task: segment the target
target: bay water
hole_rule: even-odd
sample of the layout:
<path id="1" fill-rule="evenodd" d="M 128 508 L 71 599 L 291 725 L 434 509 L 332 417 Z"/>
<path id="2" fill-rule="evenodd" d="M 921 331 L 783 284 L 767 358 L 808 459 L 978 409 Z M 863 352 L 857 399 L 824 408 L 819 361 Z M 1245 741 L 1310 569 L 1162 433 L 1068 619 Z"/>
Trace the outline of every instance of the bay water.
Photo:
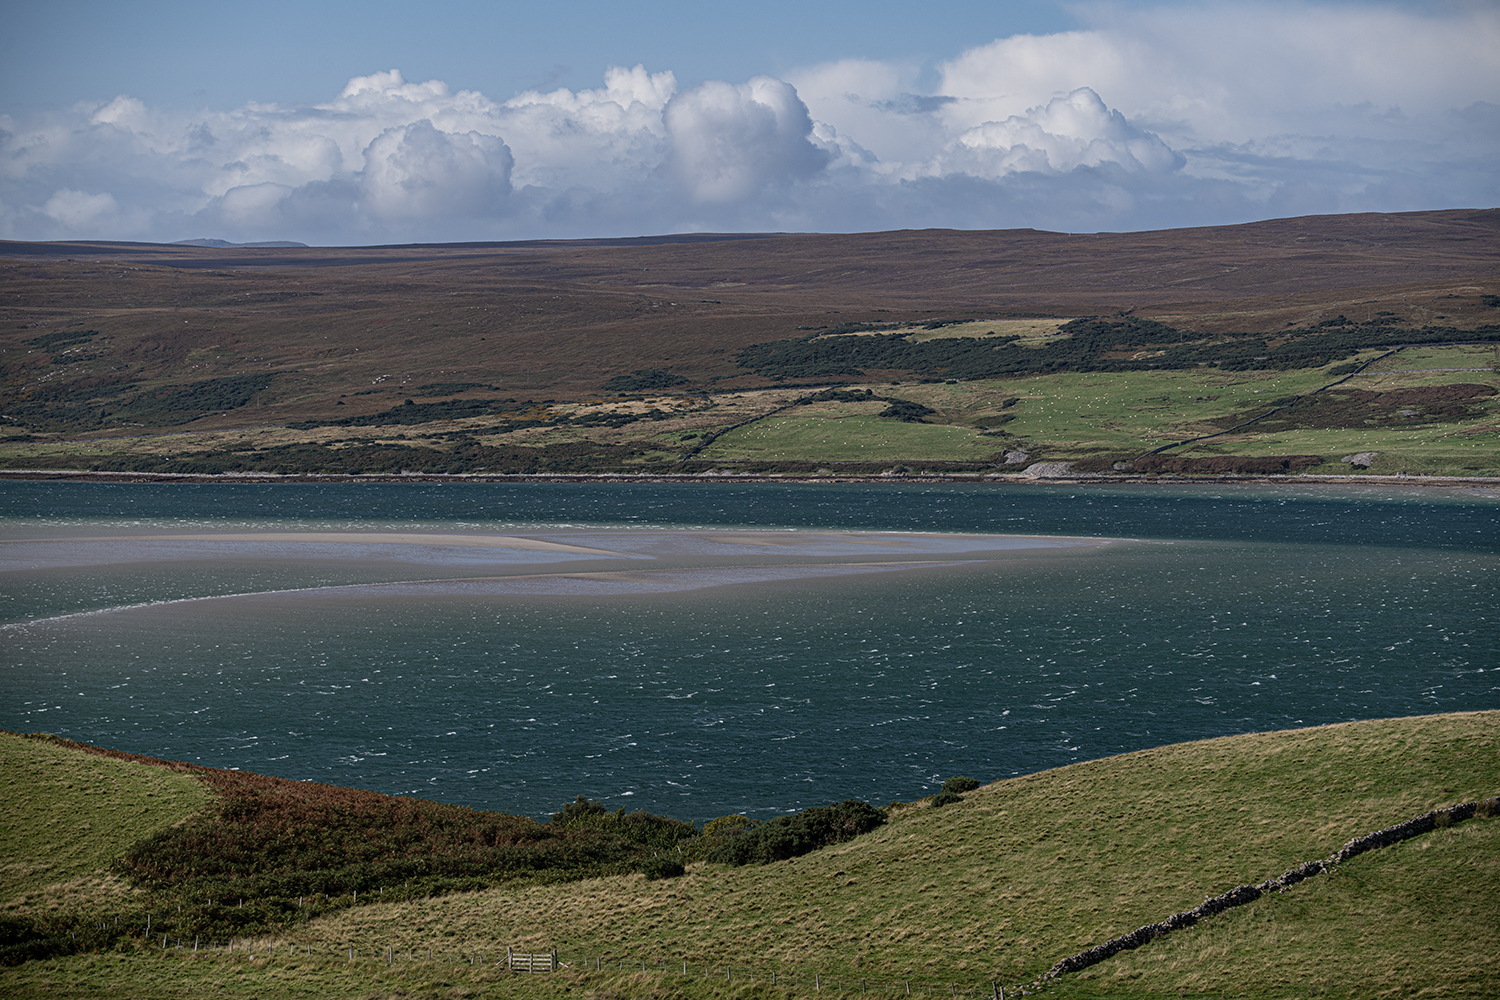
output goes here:
<path id="1" fill-rule="evenodd" d="M 1180 740 L 1357 719 L 1500 707 L 1500 491 L 1381 486 L 1201 485 L 660 484 L 110 484 L 0 483 L 0 548 L 29 539 L 235 532 L 652 533 L 706 529 L 1016 534 L 1121 539 L 1027 558 L 625 595 L 446 595 L 361 585 L 410 579 L 414 568 L 375 559 L 234 558 L 6 568 L 0 575 L 0 729 L 42 731 L 132 752 L 543 816 L 578 795 L 698 821 L 737 811 L 760 817 L 855 796 L 879 804 L 931 794 L 950 774 L 988 780 Z M 422 579 L 473 573 L 461 563 L 420 568 Z"/>

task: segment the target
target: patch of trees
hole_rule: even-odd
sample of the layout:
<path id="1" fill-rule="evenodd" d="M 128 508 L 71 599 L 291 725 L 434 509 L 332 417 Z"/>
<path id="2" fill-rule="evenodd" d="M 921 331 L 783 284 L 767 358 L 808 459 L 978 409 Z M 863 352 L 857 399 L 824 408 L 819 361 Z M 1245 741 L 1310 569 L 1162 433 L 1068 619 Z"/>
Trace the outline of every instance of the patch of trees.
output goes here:
<path id="1" fill-rule="evenodd" d="M 1378 316 L 1368 323 L 1330 320 L 1314 328 L 1292 330 L 1269 337 L 1262 335 L 1209 336 L 1134 317 L 1077 319 L 1060 327 L 1060 336 L 1039 347 L 1022 347 L 1015 336 L 935 339 L 919 342 L 897 332 L 831 337 L 829 331 L 749 346 L 736 355 L 737 364 L 771 380 L 865 377 L 869 372 L 899 371 L 926 378 L 972 379 L 1066 371 L 1125 371 L 1214 365 L 1228 370 L 1315 368 L 1371 348 L 1460 340 L 1500 342 L 1500 326 L 1492 325 L 1470 332 L 1435 326 L 1416 330 L 1394 326 L 1394 318 Z"/>

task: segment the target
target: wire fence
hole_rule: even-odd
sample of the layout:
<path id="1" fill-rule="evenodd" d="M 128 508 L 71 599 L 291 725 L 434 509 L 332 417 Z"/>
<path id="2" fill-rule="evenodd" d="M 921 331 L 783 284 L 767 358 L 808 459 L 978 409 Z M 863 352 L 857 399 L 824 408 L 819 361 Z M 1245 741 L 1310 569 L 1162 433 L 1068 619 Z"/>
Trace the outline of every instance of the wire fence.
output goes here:
<path id="1" fill-rule="evenodd" d="M 268 961 L 290 960 L 376 964 L 390 966 L 421 964 L 493 969 L 524 975 L 568 970 L 607 973 L 644 973 L 687 979 L 715 980 L 728 984 L 759 984 L 786 990 L 843 996 L 864 995 L 945 998 L 952 1000 L 999 1000 L 1032 992 L 1025 987 L 1006 987 L 994 981 L 982 982 L 901 977 L 888 975 L 864 976 L 819 970 L 775 968 L 682 960 L 647 960 L 561 952 L 528 953 L 505 947 L 483 946 L 454 950 L 450 943 L 446 948 L 318 944 L 266 937 L 216 939 L 163 936 L 145 942 L 152 948 L 198 955 Z"/>

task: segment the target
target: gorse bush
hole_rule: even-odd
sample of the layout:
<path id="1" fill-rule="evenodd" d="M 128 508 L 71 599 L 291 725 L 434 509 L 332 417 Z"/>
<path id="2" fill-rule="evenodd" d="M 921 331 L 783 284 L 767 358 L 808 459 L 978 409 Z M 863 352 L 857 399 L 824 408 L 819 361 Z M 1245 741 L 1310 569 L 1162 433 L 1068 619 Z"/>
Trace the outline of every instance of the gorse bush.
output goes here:
<path id="1" fill-rule="evenodd" d="M 655 856 L 642 863 L 640 869 L 647 880 L 653 880 L 679 877 L 685 874 L 685 866 L 678 860 L 662 856 Z"/>
<path id="2" fill-rule="evenodd" d="M 674 848 L 680 842 L 698 837 L 700 833 L 692 823 L 650 813 L 643 810 L 627 813 L 621 808 L 611 813 L 600 803 L 588 799 L 581 795 L 551 816 L 550 826 L 571 830 L 592 830 L 624 839 L 634 844 L 658 850 Z"/>
<path id="3" fill-rule="evenodd" d="M 944 781 L 941 791 L 960 794 L 978 789 L 980 785 L 979 781 L 970 777 L 962 776 L 953 776 Z"/>
<path id="4" fill-rule="evenodd" d="M 843 842 L 875 829 L 887 821 L 885 812 L 862 801 L 853 799 L 823 807 L 813 807 L 795 814 L 782 816 L 751 827 L 712 851 L 707 860 L 733 865 L 762 864 L 803 855 L 823 847 Z"/>
<path id="5" fill-rule="evenodd" d="M 737 836 L 749 829 L 754 825 L 753 821 L 741 814 L 732 814 L 709 821 L 702 830 L 705 838 L 713 839 Z"/>
<path id="6" fill-rule="evenodd" d="M 940 792 L 931 799 L 931 807 L 936 808 L 962 801 L 962 796 L 950 791 L 945 790 Z"/>

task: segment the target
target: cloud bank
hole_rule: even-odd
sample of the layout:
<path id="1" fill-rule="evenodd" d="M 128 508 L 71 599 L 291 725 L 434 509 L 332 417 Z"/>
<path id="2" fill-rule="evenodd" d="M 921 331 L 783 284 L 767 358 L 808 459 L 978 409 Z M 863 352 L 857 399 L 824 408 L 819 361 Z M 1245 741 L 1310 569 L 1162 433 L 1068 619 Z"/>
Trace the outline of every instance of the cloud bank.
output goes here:
<path id="1" fill-rule="evenodd" d="M 1432 12 L 1354 5 L 1252 4 L 1093 9 L 1089 30 L 981 41 L 935 68 L 936 85 L 921 88 L 922 66 L 850 59 L 742 82 L 714 81 L 683 89 L 670 71 L 610 68 L 598 90 L 525 92 L 503 101 L 437 81 L 409 82 L 395 69 L 355 78 L 332 100 L 302 105 L 250 104 L 226 112 L 152 108 L 129 96 L 18 120 L 0 115 L 0 236 L 12 239 L 294 239 L 316 244 L 626 235 L 680 231 L 850 231 L 934 226 L 1095 231 L 1223 223 L 1314 212 L 1387 211 L 1500 204 L 1500 12 L 1484 4 Z"/>

